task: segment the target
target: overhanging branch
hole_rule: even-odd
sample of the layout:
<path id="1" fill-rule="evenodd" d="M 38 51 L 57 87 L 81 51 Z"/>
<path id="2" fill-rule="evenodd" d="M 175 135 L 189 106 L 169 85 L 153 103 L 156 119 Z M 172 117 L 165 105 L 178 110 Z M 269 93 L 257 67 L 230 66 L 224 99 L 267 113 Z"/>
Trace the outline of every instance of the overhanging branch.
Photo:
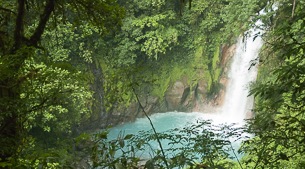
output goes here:
<path id="1" fill-rule="evenodd" d="M 48 21 L 52 12 L 54 11 L 55 7 L 55 0 L 48 0 L 44 9 L 43 14 L 42 14 L 38 25 L 35 30 L 34 34 L 30 37 L 30 46 L 37 46 L 37 45 L 40 40 L 45 28 Z"/>
<path id="2" fill-rule="evenodd" d="M 17 14 L 15 12 L 9 9 L 2 7 L 0 7 L 0 10 L 6 12 L 14 14 Z"/>

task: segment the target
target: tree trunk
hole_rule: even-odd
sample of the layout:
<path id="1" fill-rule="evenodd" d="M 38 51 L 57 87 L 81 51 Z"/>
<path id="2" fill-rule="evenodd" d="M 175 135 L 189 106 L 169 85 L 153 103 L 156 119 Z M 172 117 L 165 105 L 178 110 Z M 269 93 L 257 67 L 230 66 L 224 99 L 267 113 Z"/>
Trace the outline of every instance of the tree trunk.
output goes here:
<path id="1" fill-rule="evenodd" d="M 14 156 L 12 155 L 16 154 L 17 150 L 21 144 L 22 140 L 20 139 L 21 137 L 21 133 L 22 129 L 19 124 L 18 118 L 20 117 L 18 106 L 22 107 L 19 103 L 19 97 L 18 91 L 19 85 L 14 86 L 14 88 L 10 87 L 10 85 L 13 80 L 11 79 L 5 79 L 0 82 L 0 112 L 1 116 L 0 123 L 0 148 L 1 146 L 0 153 L 0 157 L 1 161 L 7 161 L 8 158 Z"/>

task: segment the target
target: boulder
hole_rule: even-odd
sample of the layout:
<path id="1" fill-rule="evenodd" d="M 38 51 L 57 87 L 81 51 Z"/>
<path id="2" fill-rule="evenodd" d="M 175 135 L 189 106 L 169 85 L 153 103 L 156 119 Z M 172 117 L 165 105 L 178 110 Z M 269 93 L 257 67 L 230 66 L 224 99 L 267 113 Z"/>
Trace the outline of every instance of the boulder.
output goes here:
<path id="1" fill-rule="evenodd" d="M 207 85 L 206 80 L 205 82 L 202 78 L 200 81 L 199 79 L 196 89 L 196 93 L 202 95 L 206 95 L 207 91 Z"/>
<path id="2" fill-rule="evenodd" d="M 159 100 L 158 97 L 152 96 L 148 96 L 144 98 L 141 98 L 140 101 L 142 106 L 143 106 L 144 110 L 147 114 L 152 114 L 156 108 L 155 108 L 158 103 Z M 142 109 L 141 108 L 141 107 L 139 107 L 138 114 L 137 113 L 136 117 L 142 117 L 146 114 L 144 114 Z"/>
<path id="3" fill-rule="evenodd" d="M 190 92 L 190 87 L 182 82 L 183 81 L 176 81 L 168 90 L 165 95 L 165 98 L 167 105 L 168 112 L 169 111 L 179 110 L 181 107 L 181 106 L 187 98 Z"/>

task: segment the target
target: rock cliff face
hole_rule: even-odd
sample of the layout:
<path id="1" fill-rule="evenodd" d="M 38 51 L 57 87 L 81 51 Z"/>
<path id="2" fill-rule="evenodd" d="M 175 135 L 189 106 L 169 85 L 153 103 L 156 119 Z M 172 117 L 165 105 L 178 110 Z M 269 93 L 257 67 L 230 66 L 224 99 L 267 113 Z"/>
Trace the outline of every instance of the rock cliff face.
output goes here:
<path id="1" fill-rule="evenodd" d="M 223 69 L 223 74 L 220 79 L 219 82 L 223 87 L 216 96 L 216 97 L 213 102 L 214 105 L 217 106 L 221 106 L 223 103 L 225 95 L 225 91 L 228 79 L 227 80 L 227 75 L 230 65 L 231 58 L 232 58 L 235 53 L 236 48 L 236 44 L 233 45 L 229 46 L 226 46 L 228 45 L 222 47 L 222 51 L 221 66 Z"/>
<path id="2" fill-rule="evenodd" d="M 164 98 L 160 99 L 153 96 L 141 97 L 140 101 L 148 115 L 155 113 L 174 111 L 192 112 L 194 111 L 199 112 L 203 112 L 208 111 L 212 108 L 217 106 L 221 106 L 222 104 L 225 93 L 225 87 L 227 82 L 227 78 L 226 76 L 228 69 L 230 59 L 234 54 L 237 45 L 233 45 L 229 46 L 225 45 L 222 47 L 220 65 L 223 69 L 222 75 L 219 81 L 222 87 L 216 95 L 211 99 L 207 99 L 207 87 L 208 85 L 206 81 L 202 79 L 198 81 L 196 86 L 192 87 L 188 85 L 188 77 L 185 76 L 170 85 L 165 94 Z M 126 122 L 133 121 L 137 118 L 145 116 L 141 108 L 138 103 L 132 103 L 129 107 L 125 108 L 121 108 L 116 110 L 112 112 L 107 123 L 114 125 Z"/>

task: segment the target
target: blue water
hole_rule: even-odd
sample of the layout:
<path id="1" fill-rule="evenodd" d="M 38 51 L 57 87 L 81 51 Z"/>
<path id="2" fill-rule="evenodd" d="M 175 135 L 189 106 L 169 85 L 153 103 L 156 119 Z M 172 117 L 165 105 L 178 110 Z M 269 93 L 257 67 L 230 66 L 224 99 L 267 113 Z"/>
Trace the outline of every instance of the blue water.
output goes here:
<path id="1" fill-rule="evenodd" d="M 182 128 L 186 126 L 188 124 L 192 124 L 201 119 L 202 120 L 209 116 L 208 114 L 199 113 L 193 112 L 194 113 L 173 112 L 168 112 L 166 113 L 162 113 L 154 114 L 150 117 L 154 126 L 155 126 L 157 132 L 163 132 L 171 129 L 178 128 Z M 109 135 L 108 139 L 113 139 L 117 138 L 118 134 L 122 132 L 125 134 L 135 134 L 140 131 L 143 130 L 147 131 L 152 129 L 148 119 L 146 118 L 139 118 L 134 122 L 128 123 L 121 125 L 119 125 L 111 129 Z"/>

